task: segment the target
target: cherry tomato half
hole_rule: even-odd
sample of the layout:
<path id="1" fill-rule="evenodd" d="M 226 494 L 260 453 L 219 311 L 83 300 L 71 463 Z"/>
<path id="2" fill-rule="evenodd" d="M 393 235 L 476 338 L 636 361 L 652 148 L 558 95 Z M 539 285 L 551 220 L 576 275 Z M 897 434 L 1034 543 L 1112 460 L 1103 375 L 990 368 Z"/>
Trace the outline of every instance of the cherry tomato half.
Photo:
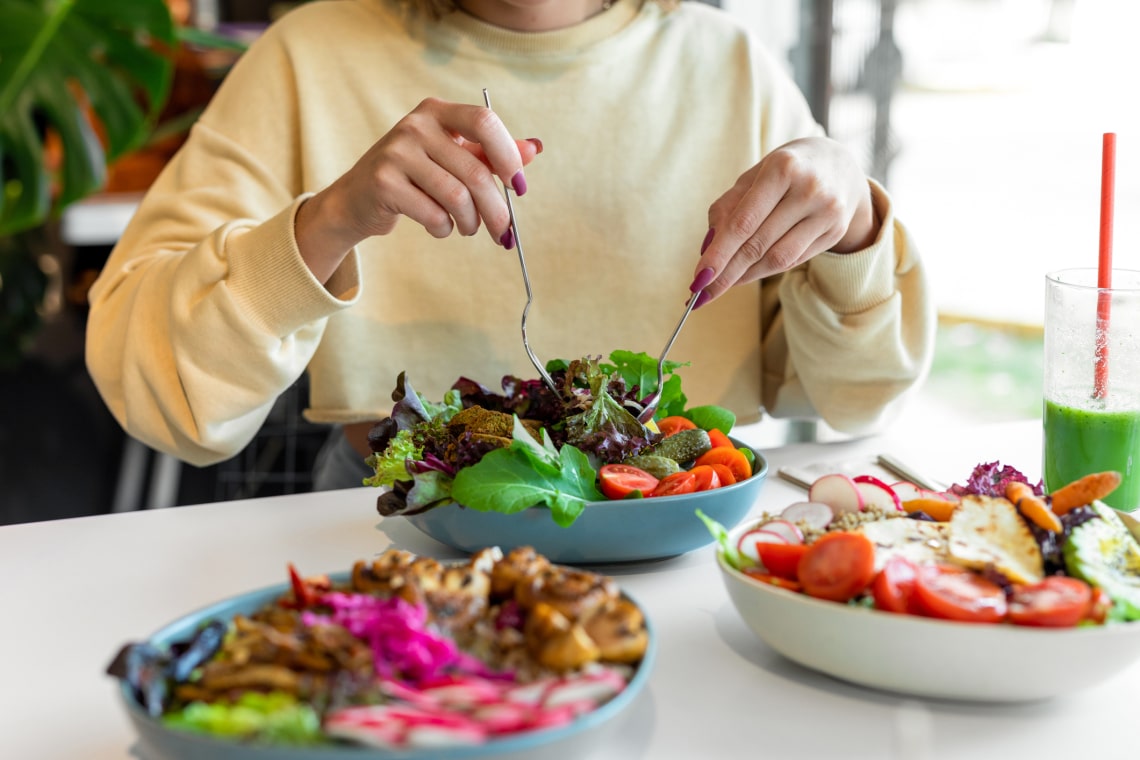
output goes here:
<path id="1" fill-rule="evenodd" d="M 903 556 L 896 555 L 888 559 L 883 568 L 875 578 L 872 584 L 872 593 L 877 609 L 902 614 L 915 612 L 913 601 L 916 573 L 916 566 Z"/>
<path id="2" fill-rule="evenodd" d="M 735 448 L 735 446 L 726 434 L 715 428 L 707 431 L 708 433 L 712 448 L 720 448 L 724 447 Z"/>
<path id="3" fill-rule="evenodd" d="M 1007 603 L 1004 590 L 998 585 L 967 569 L 948 565 L 925 565 L 917 569 L 915 585 L 915 597 L 925 613 L 933 617 L 963 622 L 986 623 L 998 623 L 1006 617 Z"/>
<path id="4" fill-rule="evenodd" d="M 747 479 L 752 476 L 752 467 L 746 455 L 735 447 L 720 447 L 711 449 L 700 456 L 695 461 L 695 465 L 706 465 L 721 464 L 727 466 L 733 474 L 737 482 Z"/>
<path id="5" fill-rule="evenodd" d="M 874 544 L 862 533 L 838 531 L 826 534 L 811 544 L 801 559 L 797 568 L 799 580 L 808 595 L 834 601 L 845 602 L 861 594 L 874 579 Z"/>
<path id="6" fill-rule="evenodd" d="M 1109 613 L 1113 605 L 1113 601 L 1103 589 L 1099 587 L 1093 587 L 1092 592 L 1091 599 L 1089 608 L 1086 614 L 1087 619 L 1097 624 L 1102 624 L 1106 622 Z"/>
<path id="7" fill-rule="evenodd" d="M 718 488 L 722 485 L 717 471 L 713 467 L 706 465 L 699 465 L 691 468 L 690 472 L 697 477 L 697 482 L 696 490 L 700 491 Z"/>
<path id="8" fill-rule="evenodd" d="M 623 499 L 638 491 L 647 497 L 658 485 L 658 479 L 649 473 L 630 465 L 620 464 L 605 464 L 599 470 L 600 491 L 609 499 Z"/>
<path id="9" fill-rule="evenodd" d="M 726 486 L 734 484 L 736 481 L 736 477 L 730 468 L 724 464 L 714 463 L 709 466 L 715 470 L 719 478 L 721 486 Z"/>
<path id="10" fill-rule="evenodd" d="M 1016 587 L 1009 599 L 1008 612 L 1010 621 L 1019 625 L 1042 627 L 1071 627 L 1077 625 L 1089 613 L 1093 597 L 1092 589 L 1088 584 L 1078 578 L 1059 576 L 1050 576 L 1035 584 Z"/>
<path id="11" fill-rule="evenodd" d="M 697 490 L 697 476 L 690 471 L 680 471 L 666 476 L 660 480 L 657 486 L 650 495 L 654 497 L 691 493 Z"/>
<path id="12" fill-rule="evenodd" d="M 770 574 L 782 578 L 798 582 L 798 566 L 801 559 L 808 550 L 808 546 L 803 544 L 789 544 L 756 542 L 756 550 L 761 562 Z"/>
<path id="13" fill-rule="evenodd" d="M 657 428 L 663 435 L 667 437 L 683 430 L 692 429 L 696 429 L 697 425 L 687 418 L 679 416 L 668 416 L 656 421 Z"/>
<path id="14" fill-rule="evenodd" d="M 800 583 L 765 572 L 762 568 L 749 567 L 742 571 L 745 575 L 758 581 L 796 592 L 802 592 L 802 587 Z"/>

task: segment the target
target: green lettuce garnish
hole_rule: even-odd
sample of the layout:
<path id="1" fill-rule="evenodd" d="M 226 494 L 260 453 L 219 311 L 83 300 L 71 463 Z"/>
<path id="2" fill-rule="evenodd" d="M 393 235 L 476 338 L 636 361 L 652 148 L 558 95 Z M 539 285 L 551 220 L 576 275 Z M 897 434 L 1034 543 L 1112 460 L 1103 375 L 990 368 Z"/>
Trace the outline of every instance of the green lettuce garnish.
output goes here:
<path id="1" fill-rule="evenodd" d="M 407 471 L 406 460 L 419 460 L 422 455 L 422 449 L 414 444 L 412 430 L 405 429 L 397 432 L 383 452 L 375 452 L 366 458 L 365 463 L 375 470 L 375 475 L 364 479 L 363 484 L 374 486 L 391 486 L 398 480 L 412 480 L 413 476 Z"/>
<path id="2" fill-rule="evenodd" d="M 233 702 L 192 702 L 180 710 L 164 716 L 164 724 L 177 729 L 251 740 L 274 744 L 311 745 L 323 743 L 319 716 L 311 706 L 299 702 L 291 695 L 281 692 L 260 693 L 256 692 L 244 692 Z"/>
<path id="3" fill-rule="evenodd" d="M 605 499 L 595 486 L 596 473 L 583 452 L 567 444 L 556 450 L 543 430 L 541 443 L 530 434 L 516 416 L 514 421 L 513 440 L 510 447 L 489 452 L 476 464 L 457 471 L 451 487 L 452 499 L 468 508 L 512 514 L 537 505 L 547 505 L 555 522 L 562 527 L 572 524 L 584 509 L 586 502 Z"/>
<path id="4" fill-rule="evenodd" d="M 727 563 L 736 570 L 742 570 L 747 567 L 754 566 L 752 562 L 741 554 L 731 540 L 727 529 L 717 521 L 704 514 L 701 510 L 697 509 L 694 514 L 703 522 L 718 543 Z"/>
<path id="5" fill-rule="evenodd" d="M 705 405 L 693 407 L 682 414 L 699 427 L 705 430 L 717 429 L 727 436 L 736 424 L 736 415 L 726 408 L 714 405 Z"/>

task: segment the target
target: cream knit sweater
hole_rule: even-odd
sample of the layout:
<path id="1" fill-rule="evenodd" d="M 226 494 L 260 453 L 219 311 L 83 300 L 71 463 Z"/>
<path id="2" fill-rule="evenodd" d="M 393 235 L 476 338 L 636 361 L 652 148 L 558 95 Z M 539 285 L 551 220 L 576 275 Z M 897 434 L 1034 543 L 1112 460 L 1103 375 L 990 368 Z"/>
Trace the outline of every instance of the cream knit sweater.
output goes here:
<path id="1" fill-rule="evenodd" d="M 774 146 L 820 131 L 784 69 L 726 14 L 693 2 L 667 13 L 655 3 L 627 0 L 571 29 L 527 35 L 489 26 L 460 11 L 435 21 L 417 16 L 391 0 L 325 0 L 304 5 L 273 25 L 237 63 L 182 148 L 150 190 L 92 290 L 86 360 L 101 394 L 124 429 L 147 444 L 200 466 L 233 456 L 257 433 L 276 397 L 307 370 L 312 384 L 308 418 L 331 423 L 375 419 L 387 413 L 397 374 L 404 369 L 418 391 L 435 400 L 463 374 L 495 388 L 502 374 L 537 377 L 523 349 L 519 327 L 525 296 L 516 253 L 497 247 L 486 233 L 437 240 L 405 218 L 390 235 L 362 242 L 323 287 L 299 257 L 292 224 L 298 203 L 345 172 L 365 150 L 425 97 L 480 104 L 487 87 L 496 111 L 516 138 L 539 137 L 546 149 L 526 170 L 529 192 L 514 202 L 535 297 L 528 324 L 531 345 L 541 360 L 602 355 L 621 348 L 657 356 L 683 310 L 711 203 Z M 691 404 L 724 404 L 747 423 L 762 414 L 821 417 L 838 430 L 863 433 L 880 425 L 930 365 L 934 314 L 916 251 L 881 188 L 872 186 L 883 232 L 869 249 L 847 255 L 825 253 L 783 276 L 738 288 L 692 314 L 669 358 L 692 363 L 680 372 Z"/>

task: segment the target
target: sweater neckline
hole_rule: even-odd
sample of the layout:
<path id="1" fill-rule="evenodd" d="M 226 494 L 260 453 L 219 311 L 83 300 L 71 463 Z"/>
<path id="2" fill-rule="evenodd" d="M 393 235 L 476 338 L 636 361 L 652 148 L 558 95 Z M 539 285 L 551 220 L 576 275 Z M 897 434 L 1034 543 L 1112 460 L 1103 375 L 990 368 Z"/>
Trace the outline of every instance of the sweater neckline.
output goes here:
<path id="1" fill-rule="evenodd" d="M 468 39 L 481 49 L 506 54 L 533 56 L 554 56 L 583 50 L 607 39 L 621 31 L 638 15 L 644 0 L 617 0 L 611 8 L 595 15 L 576 25 L 562 29 L 543 32 L 521 32 L 497 27 L 461 10 L 450 13 L 439 21 L 441 27 Z"/>

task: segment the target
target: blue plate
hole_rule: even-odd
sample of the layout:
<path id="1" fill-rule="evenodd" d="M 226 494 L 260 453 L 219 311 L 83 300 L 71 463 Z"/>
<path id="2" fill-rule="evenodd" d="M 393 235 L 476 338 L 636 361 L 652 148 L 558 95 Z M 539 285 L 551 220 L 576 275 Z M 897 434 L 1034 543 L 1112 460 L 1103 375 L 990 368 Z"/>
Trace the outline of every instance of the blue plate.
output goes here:
<path id="1" fill-rule="evenodd" d="M 649 643 L 643 658 L 625 689 L 613 699 L 564 726 L 521 733 L 475 745 L 397 751 L 347 745 L 329 745 L 318 747 L 291 747 L 248 743 L 168 728 L 146 712 L 125 682 L 120 683 L 120 696 L 139 738 L 134 754 L 143 760 L 336 760 L 465 760 L 488 757 L 535 757 L 539 751 L 544 759 L 580 757 L 595 748 L 608 732 L 599 730 L 604 726 L 608 729 L 620 722 L 612 720 L 628 708 L 646 685 L 656 656 L 657 635 L 647 614 L 645 620 Z M 288 584 L 282 584 L 237 596 L 214 604 L 170 623 L 151 636 L 147 641 L 160 648 L 166 648 L 173 642 L 187 640 L 202 625 L 213 619 L 230 620 L 236 615 L 247 615 L 271 603 L 288 591 Z M 350 573 L 330 575 L 335 584 L 348 583 Z"/>
<path id="2" fill-rule="evenodd" d="M 479 511 L 452 504 L 405 517 L 418 529 L 437 541 L 464 552 L 475 552 L 487 546 L 498 545 L 506 552 L 518 546 L 529 546 L 558 564 L 602 564 L 663 559 L 704 547 L 715 539 L 695 514 L 697 509 L 728 528 L 738 525 L 754 506 L 767 475 L 767 461 L 752 448 L 754 456 L 753 476 L 745 481 L 712 490 L 673 496 L 589 503 L 574 523 L 564 528 L 556 525 L 546 507 L 536 507 L 514 514 Z M 734 445 L 749 448 L 733 438 Z"/>

